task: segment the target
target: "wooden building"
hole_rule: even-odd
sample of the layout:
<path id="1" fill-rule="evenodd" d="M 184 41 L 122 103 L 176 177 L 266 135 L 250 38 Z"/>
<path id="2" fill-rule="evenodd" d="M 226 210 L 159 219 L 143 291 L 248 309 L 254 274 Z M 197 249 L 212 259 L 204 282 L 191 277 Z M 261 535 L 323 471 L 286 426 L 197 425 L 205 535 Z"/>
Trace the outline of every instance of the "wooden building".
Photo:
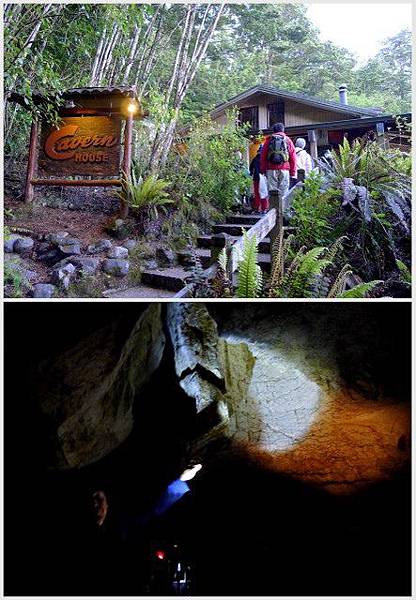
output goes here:
<path id="1" fill-rule="evenodd" d="M 220 125 L 226 123 L 228 110 L 238 108 L 240 123 L 250 123 L 249 136 L 255 139 L 250 148 L 250 158 L 253 156 L 263 136 L 271 133 L 273 124 L 283 121 L 288 135 L 294 140 L 298 137 L 304 137 L 308 143 L 308 149 L 315 158 L 326 150 L 338 146 L 346 135 L 349 140 L 368 134 L 376 137 L 384 144 L 388 143 L 389 136 L 397 134 L 395 116 L 383 114 L 382 109 L 352 106 L 348 104 L 347 89 L 345 85 L 339 87 L 339 101 L 332 101 L 306 95 L 301 93 L 282 90 L 268 85 L 258 85 L 217 106 L 211 113 L 212 119 Z M 411 114 L 400 115 L 407 120 L 411 121 Z M 399 146 L 402 141 L 406 144 L 405 140 L 399 139 Z"/>

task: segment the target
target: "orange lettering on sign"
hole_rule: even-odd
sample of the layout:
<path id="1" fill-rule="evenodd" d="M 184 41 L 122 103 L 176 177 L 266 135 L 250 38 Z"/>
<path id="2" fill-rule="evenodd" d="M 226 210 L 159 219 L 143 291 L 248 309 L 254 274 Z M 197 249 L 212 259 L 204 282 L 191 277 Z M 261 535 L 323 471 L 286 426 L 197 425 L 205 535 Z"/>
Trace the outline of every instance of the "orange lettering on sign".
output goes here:
<path id="1" fill-rule="evenodd" d="M 55 160 L 67 160 L 73 158 L 76 154 L 75 150 L 79 148 L 85 149 L 94 146 L 110 148 L 118 143 L 118 138 L 111 135 L 78 136 L 74 137 L 80 126 L 72 125 L 68 125 L 54 132 L 49 135 L 45 143 L 45 152 L 48 157 Z M 89 155 L 95 157 L 88 160 L 94 161 L 96 155 Z M 84 157 L 81 161 L 85 162 Z"/>

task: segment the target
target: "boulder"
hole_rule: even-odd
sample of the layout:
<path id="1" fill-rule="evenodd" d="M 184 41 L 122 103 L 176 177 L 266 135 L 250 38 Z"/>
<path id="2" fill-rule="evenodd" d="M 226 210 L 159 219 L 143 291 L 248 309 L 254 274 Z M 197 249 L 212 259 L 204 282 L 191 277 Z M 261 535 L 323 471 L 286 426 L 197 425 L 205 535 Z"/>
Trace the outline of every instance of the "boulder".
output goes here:
<path id="1" fill-rule="evenodd" d="M 102 264 L 102 268 L 105 273 L 118 277 L 124 277 L 128 273 L 130 264 L 128 260 L 120 259 L 105 259 Z"/>
<path id="2" fill-rule="evenodd" d="M 95 274 L 99 266 L 100 262 L 99 258 L 85 257 L 72 257 L 72 261 L 78 269 L 81 272 L 85 274 L 91 275 Z"/>
<path id="3" fill-rule="evenodd" d="M 104 239 L 102 239 L 97 242 L 88 246 L 87 251 L 88 254 L 95 254 L 107 251 L 112 247 L 112 244 L 110 240 Z"/>
<path id="4" fill-rule="evenodd" d="M 33 297 L 36 298 L 52 298 L 56 290 L 57 289 L 55 285 L 41 283 L 39 284 L 34 285 L 33 292 Z"/>
<path id="5" fill-rule="evenodd" d="M 52 243 L 54 245 L 58 246 L 65 243 L 65 239 L 69 236 L 68 232 L 62 231 L 63 232 L 51 233 L 46 235 L 45 237 L 45 241 L 48 242 Z"/>
<path id="6" fill-rule="evenodd" d="M 14 251 L 14 245 L 16 241 L 21 237 L 15 234 L 12 234 L 7 237 L 7 239 L 4 239 L 4 252 L 7 253 L 13 253 Z"/>
<path id="7" fill-rule="evenodd" d="M 151 259 L 145 262 L 145 268 L 149 270 L 157 270 L 158 268 L 158 264 L 156 260 L 152 259 Z"/>
<path id="8" fill-rule="evenodd" d="M 113 259 L 123 259 L 128 257 L 129 252 L 127 248 L 119 246 L 114 246 L 108 251 L 107 256 L 108 258 Z"/>
<path id="9" fill-rule="evenodd" d="M 34 240 L 28 237 L 17 237 L 19 238 L 15 240 L 13 247 L 13 251 L 18 254 L 23 255 L 27 255 L 31 253 L 34 247 Z"/>
<path id="10" fill-rule="evenodd" d="M 126 247 L 129 253 L 136 248 L 137 244 L 137 241 L 133 239 L 128 239 L 130 240 L 126 240 L 122 245 L 125 249 Z"/>
<path id="11" fill-rule="evenodd" d="M 176 259 L 176 254 L 172 250 L 161 247 L 156 248 L 156 259 L 161 267 L 165 267 L 174 266 Z"/>
<path id="12" fill-rule="evenodd" d="M 117 218 L 113 221 L 107 231 L 115 238 L 121 240 L 127 237 L 131 232 L 131 227 L 127 222 L 122 219 Z"/>
<path id="13" fill-rule="evenodd" d="M 58 246 L 58 247 L 62 254 L 67 256 L 71 255 L 77 255 L 81 254 L 81 244 L 79 240 L 75 238 L 64 238 L 63 242 Z"/>
<path id="14" fill-rule="evenodd" d="M 153 303 L 145 309 L 135 323 L 121 327 L 117 320 L 87 336 L 72 347 L 38 364 L 33 383 L 34 401 L 40 405 L 49 433 L 49 467 L 57 469 L 76 468 L 93 463 L 108 454 L 126 440 L 133 427 L 133 402 L 160 363 L 165 343 L 161 315 L 161 304 Z M 44 438 L 39 433 L 42 443 Z"/>
<path id="15" fill-rule="evenodd" d="M 53 270 L 52 275 L 52 279 L 55 284 L 59 285 L 65 289 L 67 289 L 71 283 L 75 280 L 76 276 L 76 268 L 71 262 L 65 265 Z"/>

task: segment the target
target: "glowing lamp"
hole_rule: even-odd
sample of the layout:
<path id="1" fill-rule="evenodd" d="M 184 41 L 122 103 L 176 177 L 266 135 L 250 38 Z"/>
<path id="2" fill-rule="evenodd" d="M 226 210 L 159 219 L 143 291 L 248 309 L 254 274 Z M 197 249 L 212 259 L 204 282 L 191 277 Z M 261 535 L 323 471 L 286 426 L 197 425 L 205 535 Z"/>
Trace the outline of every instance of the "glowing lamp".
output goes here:
<path id="1" fill-rule="evenodd" d="M 166 555 L 164 551 L 162 550 L 157 550 L 155 553 L 156 557 L 160 560 L 164 560 Z"/>
<path id="2" fill-rule="evenodd" d="M 130 102 L 127 107 L 127 110 L 130 115 L 132 115 L 136 113 L 137 111 L 137 106 L 135 103 L 131 102 Z"/>

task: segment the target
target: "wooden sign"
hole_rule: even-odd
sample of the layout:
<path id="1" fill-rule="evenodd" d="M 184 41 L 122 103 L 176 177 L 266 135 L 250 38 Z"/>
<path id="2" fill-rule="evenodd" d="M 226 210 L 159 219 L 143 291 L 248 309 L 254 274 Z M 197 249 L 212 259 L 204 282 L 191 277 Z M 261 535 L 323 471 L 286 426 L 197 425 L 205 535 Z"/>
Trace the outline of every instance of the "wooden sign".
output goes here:
<path id="1" fill-rule="evenodd" d="M 77 175 L 100 176 L 118 176 L 120 171 L 121 127 L 121 119 L 113 116 L 86 116 L 84 117 L 64 117 L 60 123 L 59 128 L 53 127 L 42 127 L 38 161 L 38 172 L 43 176 L 68 176 Z"/>

